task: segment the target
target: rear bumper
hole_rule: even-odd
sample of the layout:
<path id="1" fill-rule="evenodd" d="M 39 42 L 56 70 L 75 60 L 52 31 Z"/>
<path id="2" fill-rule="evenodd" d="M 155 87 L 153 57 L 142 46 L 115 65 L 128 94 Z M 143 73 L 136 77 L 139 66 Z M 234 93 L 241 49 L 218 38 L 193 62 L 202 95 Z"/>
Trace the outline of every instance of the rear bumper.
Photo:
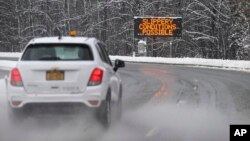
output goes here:
<path id="1" fill-rule="evenodd" d="M 74 104 L 81 103 L 87 106 L 88 107 L 99 107 L 101 103 L 101 101 L 105 99 L 106 95 L 106 91 L 102 88 L 97 88 L 100 86 L 87 88 L 85 92 L 84 93 L 72 94 L 27 94 L 24 89 L 23 87 L 12 87 L 12 85 L 10 89 L 10 86 L 7 91 L 8 99 L 9 102 L 12 108 L 21 108 L 25 105 L 27 104 L 46 103 L 70 103 Z"/>
<path id="2" fill-rule="evenodd" d="M 99 96 L 95 96 L 77 95 L 32 95 L 28 94 L 30 95 L 15 96 L 11 96 L 9 101 L 11 106 L 14 108 L 20 108 L 27 104 L 38 103 L 80 103 L 84 104 L 89 107 L 99 107 L 101 102 L 101 97 Z M 95 101 L 98 103 L 96 104 L 92 105 L 90 101 Z M 13 102 L 20 102 L 20 104 L 13 104 Z"/>

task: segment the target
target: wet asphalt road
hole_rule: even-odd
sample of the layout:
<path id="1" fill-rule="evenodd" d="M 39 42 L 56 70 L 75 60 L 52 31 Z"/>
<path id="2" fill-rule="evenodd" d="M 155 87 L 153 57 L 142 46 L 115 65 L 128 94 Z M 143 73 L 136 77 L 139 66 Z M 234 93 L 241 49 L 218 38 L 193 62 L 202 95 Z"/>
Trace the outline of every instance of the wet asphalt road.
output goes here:
<path id="1" fill-rule="evenodd" d="M 8 140 L 33 141 L 61 141 L 74 140 L 78 141 L 82 140 L 97 141 L 198 141 L 209 141 L 213 140 L 222 141 L 229 141 L 229 124 L 250 124 L 250 73 L 200 68 L 185 67 L 179 66 L 156 64 L 139 64 L 127 63 L 126 68 L 119 69 L 123 82 L 123 116 L 121 121 L 114 123 L 112 127 L 108 130 L 103 129 L 87 110 L 80 114 L 62 114 L 52 113 L 45 116 L 28 118 L 18 125 L 14 125 L 8 122 L 8 118 L 0 118 L 0 124 L 5 125 L 0 127 L 0 137 L 1 141 Z M 3 81 L 0 81 L 1 95 L 1 114 L 5 113 L 3 96 L 5 92 Z M 0 71 L 0 77 L 3 77 L 7 72 Z"/>

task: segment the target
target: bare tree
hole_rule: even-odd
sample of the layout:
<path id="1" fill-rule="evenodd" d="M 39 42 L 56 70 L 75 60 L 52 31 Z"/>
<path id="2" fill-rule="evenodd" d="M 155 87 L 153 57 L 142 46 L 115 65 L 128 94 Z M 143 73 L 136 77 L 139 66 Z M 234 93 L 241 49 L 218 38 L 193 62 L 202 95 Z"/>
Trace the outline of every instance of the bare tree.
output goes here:
<path id="1" fill-rule="evenodd" d="M 51 36 L 58 36 L 59 33 L 66 36 L 70 30 L 76 30 L 80 36 L 85 36 L 96 37 L 105 42 L 108 46 L 108 51 L 112 54 L 127 55 L 136 50 L 137 43 L 140 39 L 134 37 L 134 25 L 133 20 L 134 16 L 159 16 L 163 17 L 174 16 L 183 18 L 183 31 L 182 38 L 147 38 L 147 43 L 148 55 L 160 56 L 185 57 L 199 57 L 233 59 L 245 59 L 246 50 L 245 45 L 250 33 L 249 27 L 250 17 L 249 13 L 250 9 L 248 0 L 155 0 L 0 0 L 0 24 L 1 28 L 0 33 L 0 51 L 21 51 L 27 42 L 34 37 Z M 170 40 L 172 43 L 172 48 L 170 48 Z"/>

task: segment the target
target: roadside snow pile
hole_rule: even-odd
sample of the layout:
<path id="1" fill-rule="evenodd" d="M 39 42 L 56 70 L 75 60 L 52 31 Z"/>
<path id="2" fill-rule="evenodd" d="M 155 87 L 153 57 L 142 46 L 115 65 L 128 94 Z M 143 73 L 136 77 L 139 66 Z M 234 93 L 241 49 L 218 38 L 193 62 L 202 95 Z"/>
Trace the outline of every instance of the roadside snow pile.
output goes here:
<path id="1" fill-rule="evenodd" d="M 0 60 L 0 70 L 10 70 L 16 66 L 16 61 Z"/>
<path id="2" fill-rule="evenodd" d="M 169 64 L 180 65 L 197 66 L 201 67 L 218 68 L 234 70 L 250 71 L 250 61 L 230 60 L 213 59 L 193 58 L 173 58 L 153 57 L 140 57 L 122 56 L 110 56 L 111 60 L 119 59 L 128 62 L 148 63 L 158 63 Z M 0 52 L 0 67 L 3 68 L 3 67 L 7 68 L 11 68 L 15 66 L 15 61 L 5 61 L 1 60 L 1 57 L 5 57 L 14 58 L 20 57 L 21 53 L 20 53 Z"/>
<path id="3" fill-rule="evenodd" d="M 14 58 L 22 56 L 21 55 L 21 53 L 17 52 L 0 52 L 0 57 L 14 57 Z"/>
<path id="4" fill-rule="evenodd" d="M 3 57 L 3 59 L 10 58 L 17 58 L 21 56 L 21 53 L 17 52 L 0 52 L 0 69 L 3 70 L 10 70 L 16 66 L 16 61 L 4 60 L 3 61 L 1 57 Z"/>
<path id="5" fill-rule="evenodd" d="M 180 65 L 199 66 L 209 67 L 224 68 L 228 68 L 240 70 L 250 70 L 250 61 L 231 60 L 210 59 L 196 58 L 172 58 L 154 57 L 137 57 L 119 56 L 110 56 L 112 60 L 119 59 L 129 62 L 134 62 L 153 63 L 158 63 L 171 64 Z"/>

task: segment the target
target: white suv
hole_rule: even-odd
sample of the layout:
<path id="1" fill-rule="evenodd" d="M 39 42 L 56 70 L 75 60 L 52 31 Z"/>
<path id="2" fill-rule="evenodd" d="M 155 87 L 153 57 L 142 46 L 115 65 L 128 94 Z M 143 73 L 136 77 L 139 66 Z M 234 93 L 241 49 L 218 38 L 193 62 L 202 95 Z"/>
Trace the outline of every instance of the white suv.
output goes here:
<path id="1" fill-rule="evenodd" d="M 101 42 L 94 38 L 76 37 L 48 37 L 32 39 L 27 45 L 15 68 L 10 71 L 10 76 L 6 81 L 7 92 L 9 104 L 9 109 L 14 113 L 16 113 L 26 105 L 36 103 L 82 103 L 89 107 L 93 107 L 97 109 L 101 115 L 102 120 L 104 124 L 109 125 L 111 116 L 111 109 L 112 105 L 120 107 L 120 104 L 122 96 L 122 86 L 120 77 L 116 72 L 118 68 L 126 66 L 122 60 L 115 60 L 114 68 L 105 49 L 105 45 Z"/>

